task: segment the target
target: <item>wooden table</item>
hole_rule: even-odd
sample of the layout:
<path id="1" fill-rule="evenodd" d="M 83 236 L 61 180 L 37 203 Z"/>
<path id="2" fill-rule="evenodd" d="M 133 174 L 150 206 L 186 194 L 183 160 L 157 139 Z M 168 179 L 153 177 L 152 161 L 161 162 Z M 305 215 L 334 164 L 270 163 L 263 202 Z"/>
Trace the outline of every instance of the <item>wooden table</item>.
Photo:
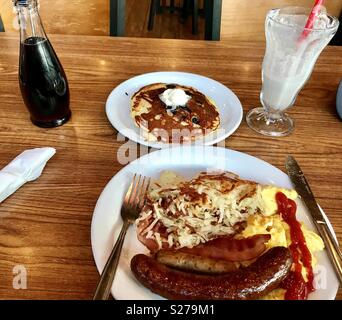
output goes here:
<path id="1" fill-rule="evenodd" d="M 211 42 L 197 41 L 97 37 L 51 36 L 52 42 L 67 72 L 71 91 L 72 120 L 64 126 L 56 129 L 43 129 L 33 126 L 30 122 L 18 88 L 18 37 L 2 34 L 0 40 L 0 168 L 25 149 L 46 146 L 57 148 L 57 154 L 48 164 L 43 174 L 37 181 L 27 184 L 0 205 L 0 298 L 61 299 L 90 299 L 99 277 L 93 259 L 90 241 L 90 227 L 93 210 L 99 195 L 108 181 L 122 167 L 116 160 L 118 148 L 124 143 L 117 140 L 117 133 L 108 122 L 104 110 L 105 101 L 111 90 L 121 82 L 133 76 L 152 71 L 175 70 L 199 73 L 222 82 L 233 90 L 240 98 L 245 111 L 259 104 L 261 62 L 264 52 L 264 43 Z M 226 147 L 254 155 L 282 169 L 286 155 L 293 154 L 300 163 L 319 201 L 333 224 L 340 242 L 342 238 L 342 127 L 335 110 L 335 97 L 337 85 L 342 77 L 342 47 L 328 47 L 319 59 L 311 79 L 299 96 L 295 107 L 290 112 L 296 123 L 296 130 L 291 136 L 279 139 L 264 137 L 251 131 L 244 121 L 235 134 L 226 141 Z M 18 265 L 24 265 L 27 271 L 27 290 L 16 290 L 12 288 L 13 268 Z M 342 300 L 342 290 L 337 297 Z"/>

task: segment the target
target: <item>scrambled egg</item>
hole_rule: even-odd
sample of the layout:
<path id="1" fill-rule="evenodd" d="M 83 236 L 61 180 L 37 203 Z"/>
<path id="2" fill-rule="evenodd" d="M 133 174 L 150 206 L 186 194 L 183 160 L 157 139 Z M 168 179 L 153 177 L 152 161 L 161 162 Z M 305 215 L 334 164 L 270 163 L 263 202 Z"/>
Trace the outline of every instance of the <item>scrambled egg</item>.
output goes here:
<path id="1" fill-rule="evenodd" d="M 270 234 L 271 238 L 266 244 L 267 248 L 269 249 L 273 247 L 280 246 L 289 247 L 291 240 L 289 226 L 282 219 L 279 214 L 275 214 L 267 217 L 259 215 L 250 216 L 247 221 L 247 227 L 243 230 L 242 235 L 244 237 L 250 237 L 254 235 L 261 234 Z M 312 256 L 312 264 L 314 267 L 317 263 L 314 253 L 320 251 L 324 249 L 324 244 L 320 236 L 314 232 L 306 228 L 306 226 L 302 225 L 302 230 L 309 250 Z"/>
<path id="2" fill-rule="evenodd" d="M 286 290 L 284 289 L 279 288 L 272 291 L 267 295 L 262 298 L 262 300 L 285 300 L 285 296 Z"/>
<path id="3" fill-rule="evenodd" d="M 150 187 L 150 190 L 152 190 L 160 188 L 166 188 L 170 186 L 171 185 L 176 185 L 185 180 L 185 178 L 175 172 L 167 170 L 163 171 L 162 171 L 158 179 L 152 181 L 152 183 Z"/>
<path id="4" fill-rule="evenodd" d="M 265 216 L 269 216 L 272 215 L 276 213 L 278 208 L 277 207 L 276 199 L 275 197 L 276 193 L 281 192 L 286 195 L 289 199 L 295 200 L 298 196 L 297 192 L 295 190 L 282 188 L 271 186 L 264 186 L 262 187 L 261 196 L 264 203 L 264 211 L 261 213 Z"/>
<path id="5" fill-rule="evenodd" d="M 279 246 L 289 247 L 291 243 L 290 229 L 287 223 L 283 221 L 279 214 L 274 214 L 270 216 L 257 215 L 251 216 L 247 219 L 247 227 L 243 230 L 242 235 L 244 237 L 250 237 L 259 234 L 267 234 L 271 235 L 271 239 L 266 244 L 268 249 Z M 317 262 L 314 253 L 324 249 L 324 244 L 320 236 L 314 232 L 308 229 L 303 224 L 301 226 L 305 239 L 307 245 L 312 257 L 312 266 L 316 266 Z M 284 300 L 285 290 L 281 289 L 275 289 L 263 298 L 267 300 Z M 307 279 L 306 274 L 306 270 L 304 267 L 302 271 L 304 279 Z"/>

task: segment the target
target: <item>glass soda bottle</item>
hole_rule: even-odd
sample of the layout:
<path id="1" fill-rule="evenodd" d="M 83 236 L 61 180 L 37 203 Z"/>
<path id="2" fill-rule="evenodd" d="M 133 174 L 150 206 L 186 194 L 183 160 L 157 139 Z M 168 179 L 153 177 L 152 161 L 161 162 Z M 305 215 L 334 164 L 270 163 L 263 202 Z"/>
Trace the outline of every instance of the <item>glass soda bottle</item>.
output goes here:
<path id="1" fill-rule="evenodd" d="M 19 70 L 19 79 L 20 87 L 23 99 L 30 113 L 31 121 L 36 125 L 40 127 L 49 128 L 62 125 L 70 119 L 71 113 L 69 106 L 69 99 L 70 101 L 68 82 L 62 66 L 44 30 L 38 10 L 37 0 L 13 0 L 18 16 L 20 31 L 20 47 Z"/>

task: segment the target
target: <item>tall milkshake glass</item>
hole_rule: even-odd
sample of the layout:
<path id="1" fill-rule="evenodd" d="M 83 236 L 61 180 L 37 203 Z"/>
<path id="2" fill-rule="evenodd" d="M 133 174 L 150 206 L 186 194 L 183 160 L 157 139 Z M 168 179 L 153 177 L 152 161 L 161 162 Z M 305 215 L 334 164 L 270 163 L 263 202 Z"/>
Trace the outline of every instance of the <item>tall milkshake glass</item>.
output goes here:
<path id="1" fill-rule="evenodd" d="M 249 126 L 254 130 L 262 134 L 270 136 L 285 136 L 290 134 L 294 128 L 294 121 L 284 112 L 295 103 L 298 94 L 310 77 L 315 64 L 320 54 L 336 32 L 338 28 L 339 23 L 337 19 L 326 14 L 326 9 L 322 7 L 311 29 L 304 28 L 311 10 L 306 8 L 298 7 L 288 7 L 280 9 L 274 9 L 268 12 L 265 23 L 266 35 L 266 51 L 262 67 L 262 88 L 260 96 L 261 103 L 263 107 L 252 109 L 247 115 L 246 119 Z"/>

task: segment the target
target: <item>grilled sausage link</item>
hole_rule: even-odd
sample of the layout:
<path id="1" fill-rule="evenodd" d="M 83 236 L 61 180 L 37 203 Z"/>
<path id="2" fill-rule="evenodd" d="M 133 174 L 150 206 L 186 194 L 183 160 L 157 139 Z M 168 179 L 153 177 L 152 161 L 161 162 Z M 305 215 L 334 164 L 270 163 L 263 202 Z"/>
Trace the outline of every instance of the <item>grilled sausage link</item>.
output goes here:
<path id="1" fill-rule="evenodd" d="M 185 300 L 189 299 L 198 300 L 207 300 L 211 299 L 228 300 L 246 300 L 258 298 L 268 293 L 279 286 L 290 270 L 292 263 L 292 257 L 290 251 L 284 247 L 274 247 L 258 258 L 254 263 L 247 267 L 222 275 L 200 275 L 173 269 L 160 263 L 153 258 L 142 254 L 135 255 L 131 261 L 131 269 L 136 278 L 146 287 L 155 293 L 169 299 L 176 299 Z"/>
<path id="2" fill-rule="evenodd" d="M 192 271 L 202 273 L 214 274 L 225 273 L 237 270 L 237 266 L 234 262 L 203 257 L 182 252 L 175 250 L 161 250 L 156 253 L 155 257 L 157 261 L 165 265 L 178 269 L 188 271 Z"/>

